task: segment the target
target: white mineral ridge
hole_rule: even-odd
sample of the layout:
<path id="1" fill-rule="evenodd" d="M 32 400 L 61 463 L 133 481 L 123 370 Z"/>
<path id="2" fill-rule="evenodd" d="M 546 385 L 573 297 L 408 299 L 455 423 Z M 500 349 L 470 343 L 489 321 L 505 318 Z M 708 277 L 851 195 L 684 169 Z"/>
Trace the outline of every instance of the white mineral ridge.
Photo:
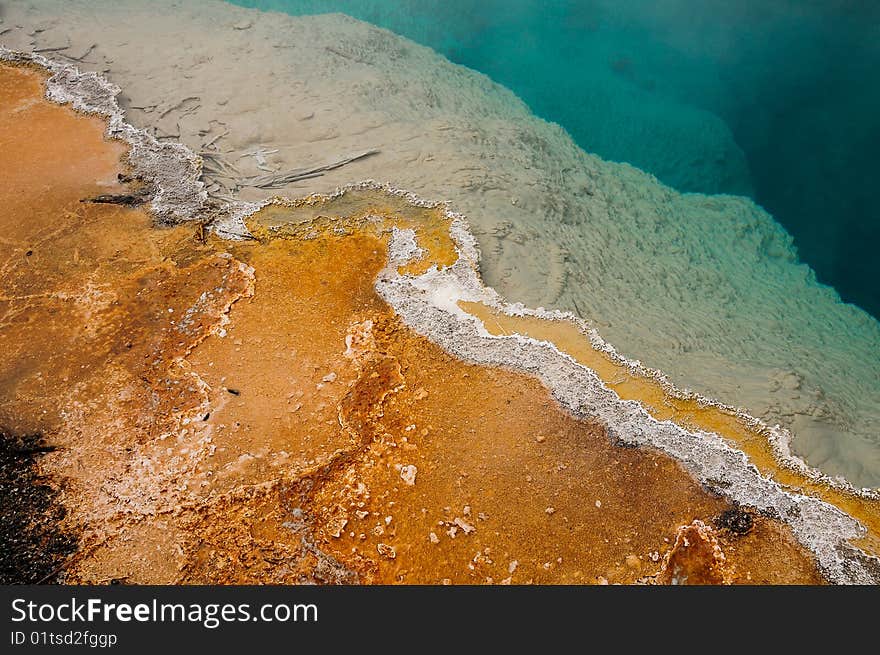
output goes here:
<path id="1" fill-rule="evenodd" d="M 631 166 L 606 162 L 579 149 L 561 127 L 538 119 L 509 90 L 406 39 L 339 14 L 299 18 L 235 7 L 219 1 L 36 0 L 0 3 L 0 44 L 19 50 L 41 50 L 44 55 L 101 73 L 124 89 L 120 101 L 131 124 L 152 130 L 161 140 L 180 141 L 196 151 L 211 151 L 233 166 L 226 176 L 205 174 L 208 192 L 254 202 L 274 195 L 298 196 L 372 178 L 429 198 L 444 199 L 467 216 L 480 245 L 484 280 L 511 301 L 572 310 L 589 320 L 619 352 L 665 372 L 672 381 L 792 429 L 794 451 L 832 475 L 844 475 L 856 485 L 880 486 L 880 323 L 816 282 L 812 271 L 798 261 L 788 234 L 766 213 L 746 198 L 678 193 Z M 380 153 L 276 189 L 236 188 L 235 179 L 324 165 L 372 149 Z"/>

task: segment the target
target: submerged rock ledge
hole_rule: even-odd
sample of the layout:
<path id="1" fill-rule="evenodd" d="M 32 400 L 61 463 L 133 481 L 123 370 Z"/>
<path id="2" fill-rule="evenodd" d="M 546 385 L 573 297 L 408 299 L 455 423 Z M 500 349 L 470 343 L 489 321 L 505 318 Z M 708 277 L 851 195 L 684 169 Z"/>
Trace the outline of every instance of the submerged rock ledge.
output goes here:
<path id="1" fill-rule="evenodd" d="M 788 434 L 745 414 L 702 397 L 679 391 L 660 374 L 621 357 L 588 326 L 570 314 L 529 309 L 507 303 L 479 278 L 479 252 L 465 218 L 441 203 L 426 202 L 406 192 L 370 182 L 352 185 L 331 196 L 315 196 L 293 201 L 278 199 L 256 204 L 209 200 L 199 180 L 201 160 L 180 144 L 161 143 L 126 123 L 115 98 L 119 90 L 95 74 L 81 74 L 74 68 L 39 56 L 0 49 L 0 60 L 38 65 L 52 73 L 46 85 L 48 99 L 106 118 L 108 135 L 126 142 L 133 176 L 151 188 L 151 214 L 165 225 L 195 221 L 221 236 L 273 244 L 290 237 L 319 243 L 337 233 L 358 234 L 360 229 L 377 230 L 387 238 L 388 258 L 375 281 L 375 290 L 405 324 L 463 361 L 524 372 L 539 379 L 565 409 L 593 424 L 604 426 L 611 443 L 655 448 L 677 460 L 704 487 L 743 507 L 754 508 L 762 518 L 787 524 L 798 542 L 814 555 L 826 579 L 838 583 L 880 583 L 880 560 L 876 559 L 879 521 L 877 491 L 855 489 L 843 480 L 826 478 L 787 452 Z M 512 317 L 533 317 L 554 325 L 574 325 L 591 347 L 640 378 L 656 382 L 669 397 L 695 401 L 700 407 L 732 416 L 770 444 L 779 469 L 763 472 L 721 434 L 687 428 L 671 420 L 657 420 L 640 401 L 622 400 L 595 371 L 552 342 L 518 334 L 494 335 L 480 318 L 466 308 L 475 302 Z M 315 498 L 310 552 L 322 563 L 330 579 L 351 580 L 347 571 L 365 575 L 340 552 L 327 555 L 352 518 L 324 515 L 342 501 L 320 502 Z M 427 247 L 418 223 L 390 221 L 374 209 L 380 195 L 429 212 L 445 226 L 454 254 L 449 262 L 434 256 L 443 249 Z M 233 302 L 253 295 L 253 268 L 221 255 L 231 266 L 225 280 L 236 278 L 234 295 L 210 311 L 215 324 L 188 347 L 187 353 L 210 334 L 223 332 Z M 337 474 L 338 451 L 327 464 L 302 472 L 287 494 L 309 495 L 318 480 Z M 470 535 L 474 520 L 469 511 L 445 522 L 443 529 Z M 802 475 L 806 494 L 773 480 L 783 470 Z M 362 435 L 355 408 L 347 411 L 341 399 L 339 423 L 353 422 L 348 429 Z M 392 380 L 377 402 L 381 407 L 387 395 L 400 389 L 392 381 L 401 374 L 392 368 L 373 371 Z M 193 416 L 213 413 L 215 405 L 208 390 L 201 404 L 189 411 Z M 373 355 L 362 362 L 354 354 L 356 369 L 387 365 Z M 395 559 L 395 548 L 381 541 L 377 546 L 380 557 Z M 372 327 L 361 332 L 349 332 L 348 349 L 362 337 L 369 340 Z M 414 469 L 400 464 L 401 480 L 416 479 Z M 286 215 L 302 208 L 318 208 L 311 217 Z M 336 373 L 328 373 L 318 384 L 335 384 Z M 322 529 L 329 533 L 328 545 L 317 546 Z M 345 461 L 354 461 L 362 451 L 348 451 Z M 843 498 L 847 511 L 828 501 Z M 266 212 L 280 212 L 267 223 Z M 546 514 L 551 517 L 557 509 L 548 505 Z M 246 493 L 260 495 L 258 485 Z M 345 211 L 334 209 L 334 202 L 344 205 Z M 368 198 L 358 206 L 358 193 Z M 364 378 L 356 376 L 352 389 Z M 372 414 L 362 425 L 372 425 Z"/>

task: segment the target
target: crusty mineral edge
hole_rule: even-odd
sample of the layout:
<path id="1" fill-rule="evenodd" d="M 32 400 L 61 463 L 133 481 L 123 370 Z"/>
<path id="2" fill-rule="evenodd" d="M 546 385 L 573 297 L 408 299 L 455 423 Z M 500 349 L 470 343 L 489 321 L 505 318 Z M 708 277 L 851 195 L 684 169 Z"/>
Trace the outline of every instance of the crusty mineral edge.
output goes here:
<path id="1" fill-rule="evenodd" d="M 700 481 L 737 502 L 768 512 L 790 524 L 799 540 L 815 554 L 825 574 L 834 582 L 876 582 L 880 577 L 877 558 L 852 547 L 849 542 L 866 536 L 866 528 L 841 510 L 821 500 L 788 491 L 779 484 L 761 476 L 743 453 L 730 447 L 716 434 L 689 431 L 668 421 L 656 421 L 639 403 L 623 401 L 600 381 L 595 373 L 549 343 L 517 335 L 498 337 L 490 335 L 479 321 L 456 305 L 461 300 L 505 307 L 509 315 L 529 313 L 519 305 L 505 306 L 495 292 L 483 286 L 477 273 L 479 255 L 464 218 L 446 209 L 453 222 L 451 233 L 460 256 L 455 265 L 413 277 L 389 268 L 376 283 L 378 291 L 410 325 L 454 353 L 471 361 L 500 364 L 530 371 L 550 387 L 555 397 L 573 412 L 607 422 L 613 436 L 623 442 L 652 445 L 679 459 Z M 131 144 L 129 160 L 139 176 L 157 186 L 152 210 L 166 221 L 192 219 L 206 201 L 198 178 L 199 160 L 182 146 L 162 144 L 124 123 L 115 96 L 118 90 L 95 74 L 81 74 L 74 68 L 39 56 L 0 50 L 1 59 L 33 63 L 49 69 L 53 74 L 48 83 L 48 98 L 58 102 L 72 102 L 75 108 L 109 117 L 108 133 Z M 874 500 L 876 492 L 853 489 L 842 480 L 827 480 L 784 452 L 784 437 L 774 440 L 774 456 L 786 458 L 786 465 L 853 497 Z M 247 238 L 242 219 L 260 207 L 241 203 L 228 206 L 216 222 L 218 233 Z M 443 206 L 421 200 L 406 192 L 368 182 L 338 190 L 337 196 L 354 189 L 378 188 L 403 197 L 420 206 Z M 643 373 L 646 378 L 662 378 L 655 372 L 642 369 L 637 362 L 626 362 L 629 368 Z M 678 392 L 664 384 L 676 397 L 695 398 L 708 407 L 717 404 L 684 392 Z M 592 345 L 625 362 L 592 333 Z M 750 424 L 770 430 L 759 421 L 739 412 Z M 397 232 L 392 248 L 403 238 Z"/>
<path id="2" fill-rule="evenodd" d="M 405 326 L 375 292 L 374 279 L 387 263 L 389 239 L 396 239 L 394 266 L 418 276 L 436 262 L 454 263 L 456 256 L 445 213 L 375 191 L 352 192 L 328 202 L 281 202 L 247 217 L 253 239 L 235 242 L 206 235 L 190 223 L 156 229 L 146 209 L 87 199 L 130 198 L 131 184 L 117 181 L 126 144 L 103 138 L 104 122 L 42 99 L 44 78 L 36 68 L 1 66 L 0 71 L 0 140 L 2 257 L 0 425 L 21 433 L 38 430 L 58 449 L 43 459 L 42 469 L 62 483 L 65 526 L 82 537 L 80 550 L 63 565 L 65 582 L 208 583 L 382 582 L 387 583 L 820 583 L 815 560 L 782 522 L 738 509 L 702 488 L 675 460 L 657 451 L 616 446 L 596 422 L 574 418 L 533 376 L 462 361 Z"/>
<path id="3" fill-rule="evenodd" d="M 825 500 L 860 520 L 868 529 L 867 535 L 855 542 L 866 551 L 876 555 L 880 550 L 880 504 L 875 493 L 860 493 L 842 486 L 830 486 L 824 478 L 809 476 L 804 469 L 780 465 L 765 431 L 742 416 L 726 408 L 669 393 L 657 379 L 648 377 L 616 361 L 604 351 L 598 350 L 585 338 L 584 327 L 573 320 L 549 316 L 542 317 L 527 310 L 514 314 L 509 306 L 462 301 L 461 307 L 482 321 L 485 328 L 494 336 L 518 334 L 554 344 L 558 349 L 594 371 L 604 384 L 613 390 L 621 399 L 638 401 L 655 420 L 674 422 L 690 430 L 708 432 L 720 435 L 734 447 L 742 450 L 763 475 L 770 476 L 786 488 Z"/>
<path id="4" fill-rule="evenodd" d="M 77 68 L 35 53 L 14 52 L 0 45 L 0 61 L 30 63 L 48 70 L 51 74 L 46 84 L 46 94 L 49 99 L 60 104 L 70 103 L 76 110 L 105 117 L 107 121 L 107 136 L 122 140 L 130 146 L 128 158 L 132 175 L 153 185 L 152 211 L 159 221 L 170 222 L 192 220 L 204 210 L 207 197 L 201 178 L 201 159 L 184 146 L 176 143 L 161 143 L 144 131 L 138 130 L 124 121 L 124 112 L 119 106 L 116 98 L 121 89 L 96 73 L 82 73 Z"/>
<path id="5" fill-rule="evenodd" d="M 418 207 L 443 211 L 449 223 L 455 226 L 451 236 L 455 252 L 473 268 L 480 292 L 470 291 L 459 300 L 464 313 L 453 311 L 460 319 L 467 315 L 487 321 L 483 327 L 494 336 L 508 336 L 515 332 L 551 343 L 589 368 L 617 392 L 621 374 L 643 389 L 639 402 L 654 403 L 661 401 L 670 404 L 676 415 L 693 414 L 697 409 L 703 411 L 705 426 L 698 421 L 687 425 L 693 429 L 719 434 L 745 452 L 761 470 L 768 474 L 785 476 L 784 484 L 812 494 L 828 488 L 841 492 L 828 495 L 829 502 L 851 498 L 880 501 L 880 489 L 856 488 L 843 477 L 831 477 L 810 466 L 790 451 L 791 433 L 779 425 L 772 426 L 740 409 L 703 396 L 691 390 L 678 388 L 660 371 L 645 367 L 641 362 L 628 359 L 619 353 L 585 320 L 569 312 L 528 308 L 520 303 L 508 303 L 493 289 L 484 285 L 479 275 L 480 256 L 476 240 L 471 233 L 465 216 L 450 209 L 447 203 L 424 200 L 413 193 L 390 185 L 369 180 L 340 187 L 332 194 L 315 194 L 294 200 L 276 197 L 260 203 L 239 203 L 216 219 L 211 228 L 221 236 L 234 239 L 247 239 L 253 236 L 245 225 L 247 217 L 267 206 L 322 206 L 343 196 L 370 191 L 381 191 Z M 681 420 L 693 420 L 693 416 L 681 416 Z M 880 541 L 875 546 L 880 552 Z"/>

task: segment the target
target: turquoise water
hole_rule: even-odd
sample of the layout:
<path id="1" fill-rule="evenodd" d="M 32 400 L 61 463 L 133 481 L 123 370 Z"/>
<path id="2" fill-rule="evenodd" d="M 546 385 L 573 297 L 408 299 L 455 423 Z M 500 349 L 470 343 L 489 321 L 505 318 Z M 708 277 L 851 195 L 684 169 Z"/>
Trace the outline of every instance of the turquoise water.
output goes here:
<path id="1" fill-rule="evenodd" d="M 389 29 L 435 49 L 453 61 L 480 71 L 516 92 L 538 115 L 561 124 L 583 148 L 610 160 L 629 162 L 681 191 L 748 195 L 764 206 L 793 235 L 801 258 L 814 268 L 820 281 L 834 286 L 843 298 L 880 317 L 880 217 L 877 209 L 880 193 L 880 83 L 880 3 L 838 0 L 558 0 L 240 0 L 235 4 L 296 14 L 341 12 Z"/>

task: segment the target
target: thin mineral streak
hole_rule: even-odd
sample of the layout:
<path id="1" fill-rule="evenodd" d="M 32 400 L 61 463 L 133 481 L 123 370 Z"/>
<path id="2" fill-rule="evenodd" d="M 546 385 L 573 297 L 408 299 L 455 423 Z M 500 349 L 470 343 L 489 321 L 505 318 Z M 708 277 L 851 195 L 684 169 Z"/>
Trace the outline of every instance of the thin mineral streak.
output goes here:
<path id="1" fill-rule="evenodd" d="M 360 234 L 366 220 L 380 235 L 376 252 L 381 259 L 381 239 L 387 240 L 388 260 L 375 282 L 375 291 L 408 326 L 465 361 L 523 370 L 539 378 L 559 403 L 573 414 L 605 426 L 612 443 L 653 446 L 677 459 L 697 480 L 731 500 L 788 524 L 797 540 L 814 554 L 824 575 L 833 582 L 878 582 L 878 560 L 848 543 L 867 534 L 864 526 L 840 509 L 815 497 L 796 493 L 761 475 L 744 454 L 715 434 L 688 430 L 673 422 L 655 420 L 639 402 L 621 400 L 593 371 L 549 343 L 515 334 L 501 337 L 491 334 L 480 320 L 464 311 L 459 302 L 478 302 L 495 306 L 510 314 L 529 314 L 525 307 L 505 305 L 495 293 L 483 285 L 478 274 L 479 253 L 464 218 L 443 205 L 421 201 L 408 193 L 367 182 L 341 190 L 334 196 L 251 205 L 237 204 L 208 208 L 198 177 L 198 159 L 181 146 L 160 144 L 126 124 L 113 96 L 119 91 L 93 74 L 81 75 L 72 67 L 48 61 L 39 56 L 0 51 L 0 59 L 38 64 L 54 73 L 47 83 L 47 96 L 54 101 L 70 102 L 79 110 L 101 114 L 109 119 L 108 134 L 130 144 L 128 159 L 137 176 L 155 188 L 152 213 L 167 223 L 194 219 L 226 226 L 232 216 L 235 229 L 216 230 L 220 235 L 231 231 L 244 238 L 256 236 L 276 248 L 290 237 L 320 246 L 328 230 L 317 227 L 307 234 L 253 220 L 274 206 L 293 210 L 303 206 L 331 204 L 363 193 L 372 198 L 353 225 L 337 225 L 340 240 L 344 233 Z M 437 268 L 430 256 L 444 246 L 435 234 L 426 243 L 416 223 L 393 225 L 370 205 L 390 205 L 380 200 L 383 195 L 403 199 L 417 208 L 442 210 L 451 246 L 457 255 L 454 263 Z M 779 448 L 775 453 L 780 460 L 868 505 L 876 499 L 874 492 L 854 490 L 841 481 L 822 480 Z M 283 494 L 305 497 L 313 493 L 316 473 L 324 480 L 340 472 L 317 467 L 303 472 Z M 358 562 L 342 565 L 342 554 L 328 555 L 318 544 L 324 537 L 310 533 L 306 550 L 321 561 L 334 563 L 341 575 L 358 568 Z M 462 506 L 461 515 L 440 520 L 447 532 L 469 534 L 475 523 Z M 215 326 L 199 340 L 204 345 L 226 330 L 231 301 L 213 319 Z M 338 517 L 329 539 L 341 538 L 351 519 Z M 648 377 L 657 375 L 619 357 L 619 362 Z M 380 379 L 390 374 L 392 395 L 398 391 L 392 366 L 389 372 L 374 371 Z M 380 557 L 399 561 L 397 551 L 377 547 Z M 204 389 L 198 412 L 209 406 L 203 394 L 212 395 L 200 382 L 196 387 Z M 414 489 L 427 483 L 421 465 Z M 373 530 L 384 530 L 395 521 L 386 517 Z M 593 346 L 613 353 L 592 334 Z M 545 516 L 556 516 L 557 508 L 548 504 Z M 334 384 L 336 377 L 324 379 L 328 372 L 316 384 Z M 742 415 L 750 424 L 765 429 L 758 420 Z M 361 424 L 373 431 L 375 417 Z M 229 387 L 223 399 L 238 397 Z M 247 287 L 237 292 L 239 298 L 248 296 Z M 667 392 L 685 396 L 667 384 Z M 234 269 L 247 273 L 248 264 Z M 368 364 L 386 366 L 381 359 Z M 343 428 L 351 419 L 339 418 Z M 402 470 L 414 463 L 399 463 Z M 233 263 L 235 256 L 220 258 Z M 253 488 L 244 495 L 261 493 Z M 231 488 L 228 494 L 244 493 Z"/>

